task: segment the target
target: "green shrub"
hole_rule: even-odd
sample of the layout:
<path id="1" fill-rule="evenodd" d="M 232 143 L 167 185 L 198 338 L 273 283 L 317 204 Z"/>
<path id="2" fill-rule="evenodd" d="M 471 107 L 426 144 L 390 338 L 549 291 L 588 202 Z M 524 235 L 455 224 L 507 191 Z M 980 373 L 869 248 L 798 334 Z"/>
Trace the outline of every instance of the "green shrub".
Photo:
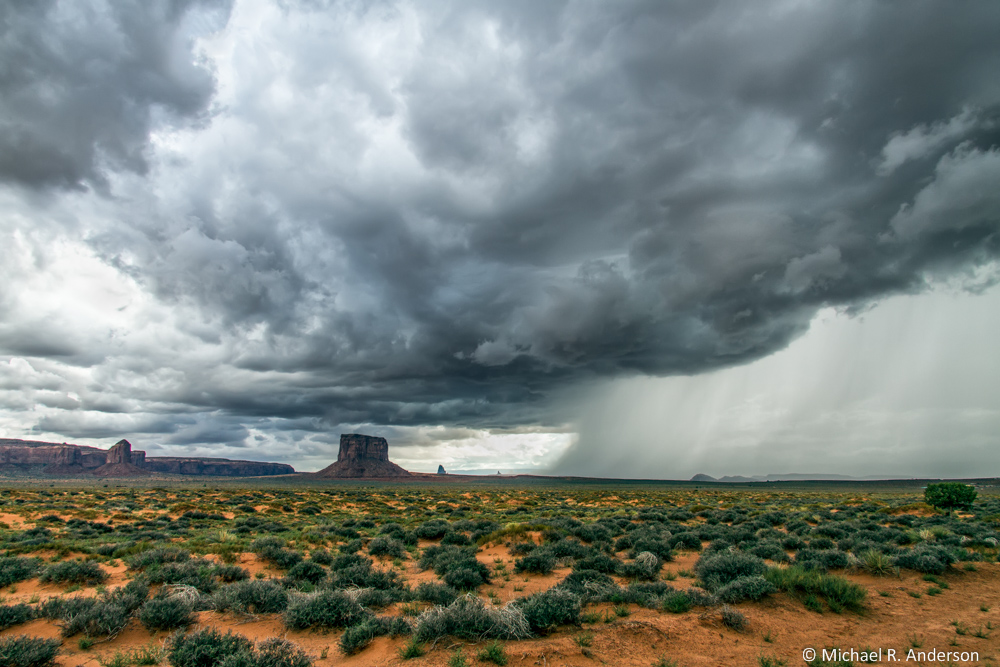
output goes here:
<path id="1" fill-rule="evenodd" d="M 839 612 L 846 608 L 856 611 L 863 609 L 867 593 L 866 589 L 841 577 L 823 573 L 817 570 L 808 570 L 798 566 L 783 568 L 770 568 L 763 576 L 778 589 L 801 596 L 823 596 L 831 610 Z"/>
<path id="2" fill-rule="evenodd" d="M 322 549 L 311 551 L 309 557 L 310 561 L 314 562 L 320 565 L 328 566 L 332 564 L 334 560 L 333 556 L 327 551 Z"/>
<path id="3" fill-rule="evenodd" d="M 459 595 L 458 591 L 446 584 L 442 584 L 430 582 L 423 582 L 417 586 L 414 592 L 415 599 L 425 602 L 431 603 L 435 605 L 446 606 L 452 603 Z"/>
<path id="4" fill-rule="evenodd" d="M 427 652 L 419 641 L 413 639 L 404 646 L 399 649 L 399 654 L 402 659 L 410 659 L 422 656 Z"/>
<path id="5" fill-rule="evenodd" d="M 0 605 L 0 631 L 13 626 L 27 622 L 34 619 L 35 615 L 34 609 L 29 605 L 23 603 L 12 605 Z"/>
<path id="6" fill-rule="evenodd" d="M 719 589 L 716 594 L 721 601 L 729 603 L 735 603 L 747 600 L 758 600 L 776 591 L 775 586 L 761 576 L 739 577 Z"/>
<path id="7" fill-rule="evenodd" d="M 194 616 L 191 602 L 179 597 L 158 597 L 149 600 L 144 604 L 139 614 L 139 618 L 143 626 L 150 632 L 161 630 L 172 630 L 188 626 L 194 623 Z"/>
<path id="8" fill-rule="evenodd" d="M 374 616 L 357 625 L 349 627 L 342 633 L 339 643 L 341 650 L 348 655 L 352 655 L 358 652 L 368 645 L 376 636 L 394 636 L 408 635 L 412 633 L 412 627 L 406 620 L 398 616 L 390 617 L 382 617 Z"/>
<path id="9" fill-rule="evenodd" d="M 217 565 L 214 569 L 215 576 L 221 581 L 225 583 L 231 583 L 239 581 L 243 581 L 249 579 L 249 572 L 244 568 L 234 565 Z"/>
<path id="10" fill-rule="evenodd" d="M 175 563 L 187 561 L 190 557 L 189 551 L 174 547 L 162 547 L 145 551 L 125 559 L 129 570 L 143 570 L 149 567 L 159 566 L 168 563 Z"/>
<path id="11" fill-rule="evenodd" d="M 279 638 L 269 638 L 259 643 L 253 656 L 253 667 L 311 667 L 312 663 L 305 653 L 290 641 Z"/>
<path id="12" fill-rule="evenodd" d="M 892 558 L 888 555 L 876 549 L 868 549 L 860 554 L 860 562 L 863 569 L 871 574 L 878 576 L 884 576 L 897 573 Z"/>
<path id="13" fill-rule="evenodd" d="M 460 591 L 467 591 L 474 590 L 486 582 L 483 576 L 482 569 L 477 567 L 458 567 L 447 572 L 443 578 L 445 584 Z"/>
<path id="14" fill-rule="evenodd" d="M 849 557 L 845 552 L 834 549 L 815 550 L 810 548 L 800 550 L 795 557 L 795 564 L 808 569 L 816 569 L 824 571 L 832 569 L 845 569 L 849 564 Z"/>
<path id="15" fill-rule="evenodd" d="M 82 613 L 64 617 L 64 624 L 62 628 L 62 636 L 69 637 L 82 632 L 88 637 L 114 636 L 126 627 L 133 613 L 121 604 L 98 599 L 89 609 Z"/>
<path id="16" fill-rule="evenodd" d="M 532 632 L 536 634 L 541 634 L 559 625 L 572 624 L 578 624 L 582 605 L 580 597 L 568 590 L 557 588 L 552 589 L 517 600 L 513 603 L 519 607 Z"/>
<path id="17" fill-rule="evenodd" d="M 440 539 L 452 529 L 447 521 L 439 520 L 431 520 L 420 525 L 414 531 L 419 539 L 432 540 Z"/>
<path id="18" fill-rule="evenodd" d="M 239 614 L 281 613 L 288 607 L 288 592 L 273 580 L 247 580 L 224 586 L 214 593 L 212 599 L 215 610 L 223 612 L 230 611 Z"/>
<path id="19" fill-rule="evenodd" d="M 458 638 L 475 640 L 492 638 L 503 639 L 523 639 L 531 636 L 531 630 L 521 610 L 511 604 L 501 607 L 487 606 L 482 599 L 465 594 L 447 607 L 435 607 L 425 612 L 418 618 L 414 634 L 418 641 L 427 641 L 450 635 Z"/>
<path id="20" fill-rule="evenodd" d="M 556 565 L 556 558 L 552 552 L 547 548 L 538 548 L 521 558 L 515 560 L 515 572 L 520 573 L 525 572 L 544 575 L 552 572 Z"/>
<path id="21" fill-rule="evenodd" d="M 0 588 L 6 587 L 24 580 L 34 577 L 41 568 L 41 561 L 35 558 L 30 558 L 15 556 L 9 556 L 7 557 L 0 557 Z"/>
<path id="22" fill-rule="evenodd" d="M 107 580 L 108 574 L 94 561 L 75 561 L 66 561 L 50 565 L 44 570 L 39 578 L 42 582 L 65 583 L 87 585 L 97 585 Z"/>
<path id="23" fill-rule="evenodd" d="M 384 535 L 372 539 L 368 546 L 369 554 L 376 557 L 404 558 L 407 552 L 403 542 Z"/>
<path id="24" fill-rule="evenodd" d="M 170 562 L 157 566 L 145 568 L 144 577 L 152 584 L 177 584 L 191 586 L 206 594 L 213 592 L 219 586 L 216 578 L 217 566 L 212 562 L 205 559 L 193 559 L 188 561 Z"/>
<path id="25" fill-rule="evenodd" d="M 762 559 L 749 553 L 736 551 L 731 553 L 727 551 L 711 554 L 705 554 L 700 557 L 695 566 L 695 571 L 708 590 L 714 592 L 729 583 L 741 577 L 758 576 L 763 575 L 768 569 L 766 565 Z"/>
<path id="26" fill-rule="evenodd" d="M 924 495 L 926 503 L 939 509 L 949 510 L 954 509 L 970 509 L 977 498 L 977 490 L 973 486 L 956 482 L 943 482 L 927 484 Z"/>
<path id="27" fill-rule="evenodd" d="M 55 658 L 59 651 L 60 641 L 53 639 L 44 639 L 20 635 L 0 638 L 0 665 L 7 667 L 48 667 L 56 664 Z"/>
<path id="28" fill-rule="evenodd" d="M 179 634 L 174 637 L 168 649 L 168 660 L 173 667 L 215 667 L 219 665 L 247 665 L 254 667 L 252 661 L 252 642 L 241 635 L 228 632 L 224 635 L 214 629 L 204 629 L 187 635 Z"/>
<path id="29" fill-rule="evenodd" d="M 742 632 L 746 630 L 749 625 L 748 620 L 745 615 L 738 611 L 727 606 L 723 606 L 721 613 L 721 618 L 722 622 L 725 626 L 738 632 Z"/>
<path id="30" fill-rule="evenodd" d="M 284 615 L 285 626 L 297 630 L 312 628 L 345 628 L 361 623 L 372 616 L 371 612 L 363 608 L 360 604 L 342 591 L 322 591 L 313 595 L 304 595 L 291 601 Z"/>
<path id="31" fill-rule="evenodd" d="M 673 591 L 668 593 L 662 598 L 661 609 L 672 613 L 684 613 L 690 610 L 693 606 L 691 598 L 687 593 L 680 591 Z"/>
<path id="32" fill-rule="evenodd" d="M 919 572 L 938 575 L 943 573 L 953 564 L 958 561 L 956 554 L 949 548 L 937 545 L 921 544 L 901 554 L 894 559 L 894 564 L 899 567 L 905 568 Z"/>
<path id="33" fill-rule="evenodd" d="M 482 662 L 490 662 L 502 666 L 507 665 L 508 661 L 508 657 L 505 652 L 504 646 L 497 641 L 493 641 L 481 650 L 477 656 L 478 660 Z"/>
<path id="34" fill-rule="evenodd" d="M 652 552 L 646 551 L 637 553 L 633 561 L 624 564 L 621 568 L 620 572 L 623 576 L 635 579 L 651 580 L 656 579 L 662 566 L 660 558 Z"/>
<path id="35" fill-rule="evenodd" d="M 621 561 L 604 553 L 599 553 L 577 560 L 573 566 L 574 571 L 585 570 L 592 570 L 609 574 L 617 574 L 620 570 L 622 565 Z"/>
<path id="36" fill-rule="evenodd" d="M 320 565 L 314 562 L 305 560 L 296 564 L 289 569 L 287 573 L 288 578 L 293 581 L 305 581 L 315 585 L 321 582 L 327 575 L 326 570 Z"/>

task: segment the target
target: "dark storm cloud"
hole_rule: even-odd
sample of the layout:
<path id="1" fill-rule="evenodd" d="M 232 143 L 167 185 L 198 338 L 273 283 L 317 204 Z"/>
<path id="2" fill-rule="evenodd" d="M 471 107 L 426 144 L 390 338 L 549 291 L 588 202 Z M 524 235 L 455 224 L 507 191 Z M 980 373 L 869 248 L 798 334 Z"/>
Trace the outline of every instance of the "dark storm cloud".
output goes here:
<path id="1" fill-rule="evenodd" d="M 591 380 L 638 374 L 694 374 L 768 356 L 804 332 L 818 308 L 830 305 L 861 309 L 890 294 L 919 292 L 935 281 L 957 278 L 974 290 L 996 281 L 1000 215 L 1000 84 L 1000 6 L 992 2 L 883 4 L 769 2 L 298 4 L 236 3 L 228 25 L 202 50 L 192 50 L 185 19 L 205 10 L 179 3 L 157 12 L 144 3 L 72 10 L 62 4 L 16 5 L 5 9 L 2 177 L 22 184 L 102 183 L 102 168 L 121 175 L 115 197 L 89 216 L 88 247 L 177 317 L 170 325 L 187 343 L 93 343 L 108 355 L 101 386 L 166 414 L 193 411 L 226 419 L 179 430 L 178 442 L 235 442 L 245 435 L 229 418 L 279 419 L 269 430 L 321 430 L 324 424 L 458 425 L 480 427 L 561 423 L 570 417 L 552 404 L 554 392 Z M 150 154 L 150 131 L 170 132 L 172 118 L 200 118 L 214 88 L 209 66 L 216 72 L 217 104 L 201 128 L 179 130 Z M 138 382 L 163 367 L 178 374 Z"/>
<path id="2" fill-rule="evenodd" d="M 143 174 L 147 169 L 147 140 L 156 114 L 177 120 L 194 118 L 205 111 L 213 89 L 211 73 L 192 61 L 185 26 L 195 8 L 225 13 L 225 1 L 172 0 L 168 2 L 64 2 L 46 0 L 9 2 L 0 7 L 0 179 L 32 186 L 78 187 L 87 184 L 105 187 L 104 169 L 129 169 Z"/>

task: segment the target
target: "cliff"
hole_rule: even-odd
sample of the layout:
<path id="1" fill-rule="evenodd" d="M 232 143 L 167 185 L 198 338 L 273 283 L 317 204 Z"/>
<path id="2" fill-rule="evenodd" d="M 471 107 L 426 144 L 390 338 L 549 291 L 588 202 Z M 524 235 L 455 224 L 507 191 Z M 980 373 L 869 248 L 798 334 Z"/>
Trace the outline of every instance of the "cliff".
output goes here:
<path id="1" fill-rule="evenodd" d="M 242 477 L 294 474 L 294 468 L 285 464 L 233 460 L 217 458 L 147 457 L 144 451 L 132 449 L 128 440 L 123 439 L 107 450 L 84 446 L 12 439 L 0 439 L 0 470 L 16 470 L 22 473 L 54 475 L 93 475 L 101 477 L 128 477 L 147 476 L 153 473 L 211 476 Z"/>
<path id="2" fill-rule="evenodd" d="M 146 459 L 145 469 L 149 471 L 174 474 L 233 477 L 246 477 L 294 474 L 296 470 L 291 466 L 286 464 L 225 459 L 219 458 L 150 457 Z"/>
<path id="3" fill-rule="evenodd" d="M 385 438 L 356 434 L 341 434 L 340 445 L 337 461 L 314 475 L 321 478 L 377 478 L 411 476 L 409 472 L 388 460 L 388 444 Z"/>

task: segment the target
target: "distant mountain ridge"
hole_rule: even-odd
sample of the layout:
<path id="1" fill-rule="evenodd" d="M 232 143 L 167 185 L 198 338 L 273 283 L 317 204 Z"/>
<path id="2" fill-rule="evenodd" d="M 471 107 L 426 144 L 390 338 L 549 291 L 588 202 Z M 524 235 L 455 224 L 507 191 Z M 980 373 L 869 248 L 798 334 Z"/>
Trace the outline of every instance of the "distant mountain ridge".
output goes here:
<path id="1" fill-rule="evenodd" d="M 822 473 L 799 473 L 769 474 L 765 476 L 725 476 L 717 478 L 700 473 L 693 476 L 689 481 L 698 482 L 741 483 L 779 481 L 864 481 L 910 479 L 906 476 L 892 475 L 878 475 L 856 476 Z"/>
<path id="2" fill-rule="evenodd" d="M 139 477 L 160 473 L 201 476 L 250 477 L 295 474 L 291 465 L 269 462 L 232 460 L 220 458 L 174 457 L 146 457 L 144 450 L 133 451 L 128 440 L 122 439 L 108 450 L 66 443 L 53 443 L 2 438 L 0 442 L 0 470 L 39 471 L 46 475 L 91 475 L 101 477 Z"/>

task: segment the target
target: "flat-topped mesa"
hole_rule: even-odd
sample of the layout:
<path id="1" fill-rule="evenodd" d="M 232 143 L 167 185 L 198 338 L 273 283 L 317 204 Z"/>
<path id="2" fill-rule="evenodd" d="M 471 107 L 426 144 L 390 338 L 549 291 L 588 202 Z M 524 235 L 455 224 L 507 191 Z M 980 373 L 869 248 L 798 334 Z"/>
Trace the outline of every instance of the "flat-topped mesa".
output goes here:
<path id="1" fill-rule="evenodd" d="M 315 476 L 325 478 L 377 478 L 410 476 L 410 473 L 388 460 L 388 444 L 385 438 L 360 434 L 342 434 L 337 461 L 326 468 L 316 473 Z"/>
<path id="2" fill-rule="evenodd" d="M 383 461 L 388 461 L 388 444 L 386 438 L 357 434 L 341 434 L 340 443 L 337 461 L 339 462 L 351 460 L 364 459 Z"/>

